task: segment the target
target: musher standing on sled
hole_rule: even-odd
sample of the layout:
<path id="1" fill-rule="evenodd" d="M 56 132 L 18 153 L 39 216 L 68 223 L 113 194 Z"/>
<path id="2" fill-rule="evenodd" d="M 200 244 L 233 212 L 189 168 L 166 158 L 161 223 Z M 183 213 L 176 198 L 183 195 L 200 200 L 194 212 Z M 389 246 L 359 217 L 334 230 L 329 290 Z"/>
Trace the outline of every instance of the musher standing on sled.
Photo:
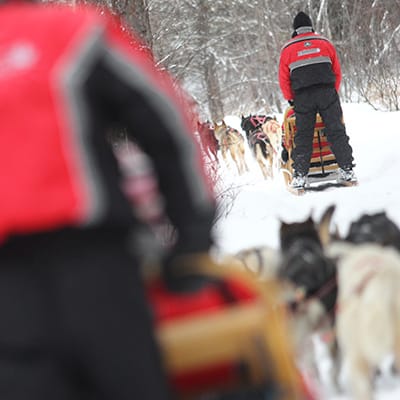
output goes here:
<path id="1" fill-rule="evenodd" d="M 314 32 L 310 17 L 303 12 L 299 12 L 294 19 L 292 39 L 285 44 L 281 51 L 279 70 L 279 83 L 284 97 L 295 110 L 297 132 L 294 139 L 295 147 L 292 153 L 294 176 L 291 184 L 293 188 L 300 189 L 304 188 L 310 164 L 316 114 L 320 114 L 325 125 L 327 137 L 339 166 L 339 181 L 344 182 L 355 182 L 356 178 L 353 169 L 353 160 L 352 151 L 343 120 L 342 110 L 338 94 L 341 78 L 341 68 L 335 48 L 329 40 Z"/>

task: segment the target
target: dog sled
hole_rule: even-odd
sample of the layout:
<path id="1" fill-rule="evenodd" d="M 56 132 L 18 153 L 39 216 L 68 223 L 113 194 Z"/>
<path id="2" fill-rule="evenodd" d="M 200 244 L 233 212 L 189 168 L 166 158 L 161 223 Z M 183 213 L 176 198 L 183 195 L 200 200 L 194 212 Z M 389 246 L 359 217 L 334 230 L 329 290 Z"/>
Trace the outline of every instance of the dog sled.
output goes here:
<path id="1" fill-rule="evenodd" d="M 334 186 L 353 186 L 356 182 L 343 182 L 339 181 L 339 166 L 334 155 L 331 150 L 325 131 L 325 127 L 323 122 L 321 116 L 317 114 L 314 132 L 312 157 L 311 155 L 310 168 L 306 180 L 306 184 L 304 189 L 292 189 L 290 185 L 293 177 L 293 171 L 291 155 L 294 148 L 294 139 L 296 132 L 296 121 L 294 107 L 290 107 L 285 111 L 283 125 L 283 144 L 288 153 L 288 158 L 286 162 L 282 164 L 282 170 L 284 174 L 286 184 L 289 190 L 295 194 L 302 194 L 308 190 L 322 190 Z"/>
<path id="2" fill-rule="evenodd" d="M 194 400 L 210 396 L 216 399 L 223 396 L 246 395 L 249 400 L 263 398 L 274 400 L 313 400 L 314 396 L 296 366 L 285 320 L 284 308 L 278 301 L 278 285 L 272 281 L 261 283 L 248 273 L 228 265 L 212 265 L 203 262 L 200 273 L 211 278 L 208 283 L 195 290 L 176 293 L 168 290 L 157 274 L 147 281 L 147 290 L 155 318 L 157 334 L 168 377 L 176 399 Z"/>

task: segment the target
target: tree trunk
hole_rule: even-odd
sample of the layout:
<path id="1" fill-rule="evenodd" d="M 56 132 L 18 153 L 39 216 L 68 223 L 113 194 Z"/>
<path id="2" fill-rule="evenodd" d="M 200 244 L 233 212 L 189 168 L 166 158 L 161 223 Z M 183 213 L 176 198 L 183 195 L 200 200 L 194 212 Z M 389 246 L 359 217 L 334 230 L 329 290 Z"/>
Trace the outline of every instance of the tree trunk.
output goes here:
<path id="1" fill-rule="evenodd" d="M 223 119 L 224 115 L 224 111 L 223 102 L 221 101 L 220 88 L 218 77 L 218 71 L 215 58 L 213 54 L 209 53 L 204 67 L 206 87 L 208 96 L 209 110 L 212 120 L 219 120 Z"/>
<path id="2" fill-rule="evenodd" d="M 217 63 L 214 55 L 209 49 L 208 41 L 210 36 L 208 21 L 209 13 L 209 4 L 208 0 L 199 0 L 199 7 L 198 18 L 197 22 L 199 35 L 199 48 L 202 54 L 204 78 L 208 103 L 208 107 L 211 120 L 221 120 L 224 116 L 224 108 L 221 99 L 220 87 L 219 83 Z"/>
<path id="3" fill-rule="evenodd" d="M 123 14 L 128 25 L 137 33 L 139 37 L 149 49 L 153 50 L 153 38 L 149 14 L 150 10 L 149 9 L 148 0 L 126 0 L 126 6 Z M 122 0 L 115 0 L 116 3 Z"/>

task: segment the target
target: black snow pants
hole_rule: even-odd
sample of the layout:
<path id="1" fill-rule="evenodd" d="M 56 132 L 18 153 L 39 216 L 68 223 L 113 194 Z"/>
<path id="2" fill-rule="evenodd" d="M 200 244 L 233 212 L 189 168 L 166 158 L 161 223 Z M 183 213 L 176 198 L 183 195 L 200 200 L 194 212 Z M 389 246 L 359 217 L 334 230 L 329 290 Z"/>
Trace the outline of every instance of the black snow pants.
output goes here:
<path id="1" fill-rule="evenodd" d="M 294 140 L 295 147 L 292 153 L 293 167 L 295 171 L 301 175 L 306 175 L 309 169 L 311 156 L 313 151 L 312 146 L 316 118 L 316 114 L 320 113 L 325 126 L 325 130 L 328 140 L 331 144 L 331 149 L 340 167 L 346 169 L 352 167 L 353 158 L 352 151 L 346 131 L 343 119 L 343 115 L 339 97 L 334 87 L 322 86 L 324 87 L 312 87 L 304 89 L 300 92 L 295 94 L 294 105 L 297 131 Z"/>
<path id="2" fill-rule="evenodd" d="M 151 317 L 137 266 L 126 249 L 126 234 L 115 229 L 111 231 L 67 231 L 14 238 L 0 247 L 0 400 L 136 400 L 164 400 L 168 398 L 167 385 L 161 365 L 159 354 L 153 335 Z"/>

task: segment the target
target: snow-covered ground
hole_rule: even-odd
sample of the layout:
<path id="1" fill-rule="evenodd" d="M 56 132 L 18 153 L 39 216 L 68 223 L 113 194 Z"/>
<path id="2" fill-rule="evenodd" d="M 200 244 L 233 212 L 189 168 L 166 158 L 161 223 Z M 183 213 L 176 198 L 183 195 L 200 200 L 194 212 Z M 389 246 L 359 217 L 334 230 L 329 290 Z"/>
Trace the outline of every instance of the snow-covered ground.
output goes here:
<path id="1" fill-rule="evenodd" d="M 247 159 L 251 167 L 250 172 L 242 176 L 237 175 L 221 163 L 221 173 L 224 187 L 231 187 L 236 193 L 233 200 L 228 196 L 227 201 L 231 201 L 228 213 L 220 217 L 215 227 L 215 236 L 218 248 L 221 252 L 230 253 L 252 246 L 265 245 L 277 248 L 279 243 L 278 236 L 280 220 L 287 222 L 301 221 L 311 214 L 318 219 L 329 205 L 336 204 L 336 209 L 333 220 L 342 235 L 346 234 L 351 223 L 364 213 L 374 213 L 383 211 L 400 226 L 400 112 L 382 112 L 376 111 L 366 104 L 343 104 L 344 116 L 348 133 L 353 150 L 356 165 L 355 170 L 359 183 L 358 187 L 329 189 L 323 192 L 310 192 L 303 196 L 294 196 L 288 192 L 281 176 L 269 181 L 263 179 L 257 165 L 253 160 L 248 149 Z M 377 383 L 377 400 L 400 400 L 400 379 L 383 379 Z M 331 396 L 322 392 L 320 400 L 349 400 L 349 395 Z M 230 125 L 240 130 L 240 119 L 236 117 L 226 117 L 225 121 Z M 277 115 L 278 119 L 282 122 L 282 115 Z"/>

